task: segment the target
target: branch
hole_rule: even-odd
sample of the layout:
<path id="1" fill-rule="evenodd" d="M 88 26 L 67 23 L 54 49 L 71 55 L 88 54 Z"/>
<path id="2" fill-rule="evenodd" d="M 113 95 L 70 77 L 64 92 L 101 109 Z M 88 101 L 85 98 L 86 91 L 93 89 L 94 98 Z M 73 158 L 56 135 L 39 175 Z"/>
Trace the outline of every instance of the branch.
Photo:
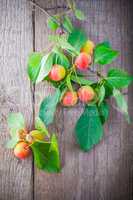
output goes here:
<path id="1" fill-rule="evenodd" d="M 50 10 L 61 9 L 68 9 L 66 10 L 70 11 L 69 7 L 65 6 L 66 5 L 61 6 L 51 7 L 47 8 L 43 8 L 38 4 L 30 0 L 30 3 L 36 7 L 48 16 L 52 16 L 46 11 Z"/>
<path id="2" fill-rule="evenodd" d="M 61 29 L 64 29 L 67 33 L 67 30 L 63 27 L 62 26 L 62 24 L 51 15 L 46 11 L 49 9 L 45 9 L 43 8 L 38 4 L 30 0 L 30 3 L 34 6 L 36 7 L 49 17 L 52 17 L 55 22 L 61 27 Z M 66 8 L 68 8 L 67 12 L 66 10 L 65 14 L 69 14 L 72 10 L 70 9 L 69 8 L 69 7 L 65 7 Z M 63 6 L 58 6 L 56 7 L 54 8 L 54 7 L 50 9 L 64 8 L 64 7 Z M 65 12 L 61 12 L 60 11 L 60 16 L 64 14 L 64 13 Z"/>
<path id="3" fill-rule="evenodd" d="M 68 7 L 64 5 L 60 6 L 56 5 L 58 6 L 54 7 L 45 8 L 45 10 L 49 10 L 62 9 L 70 9 Z"/>
<path id="4" fill-rule="evenodd" d="M 41 7 L 36 3 L 30 0 L 30 2 L 31 4 L 39 9 L 49 17 L 51 17 L 51 16 L 46 10 Z"/>

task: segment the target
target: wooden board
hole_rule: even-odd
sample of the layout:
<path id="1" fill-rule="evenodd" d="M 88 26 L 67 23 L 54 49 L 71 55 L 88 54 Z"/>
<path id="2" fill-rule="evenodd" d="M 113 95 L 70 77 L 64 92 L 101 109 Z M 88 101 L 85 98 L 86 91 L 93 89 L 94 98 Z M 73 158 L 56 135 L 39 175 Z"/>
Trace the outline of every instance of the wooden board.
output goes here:
<path id="1" fill-rule="evenodd" d="M 0 79 L 0 200 L 31 200 L 33 196 L 33 191 L 32 183 L 33 185 L 32 162 L 32 157 L 22 162 L 16 159 L 12 151 L 5 149 L 4 145 L 7 139 L 9 139 L 9 131 L 7 125 L 6 119 L 9 112 L 19 112 L 19 111 L 23 113 L 27 122 L 28 127 L 30 128 L 32 121 L 32 98 L 29 80 L 26 75 L 26 67 L 27 57 L 29 53 L 32 49 L 33 42 L 32 31 L 32 12 L 31 8 L 26 0 L 6 0 L 8 1 L 0 0 L 0 11 L 1 15 L 0 20 L 0 64 L 1 62 L 0 71 L 1 76 Z"/>
<path id="2" fill-rule="evenodd" d="M 59 105 L 54 124 L 50 126 L 49 130 L 57 133 L 59 140 L 60 150 L 63 169 L 60 174 L 48 174 L 37 169 L 32 164 L 32 159 L 20 162 L 15 159 L 11 151 L 5 151 L 2 146 L 9 136 L 6 120 L 7 115 L 11 111 L 20 111 L 24 114 L 29 127 L 33 126 L 34 110 L 37 117 L 40 104 L 43 98 L 50 94 L 55 90 L 47 83 L 36 85 L 35 90 L 31 87 L 26 75 L 26 63 L 28 54 L 34 47 L 37 52 L 49 47 L 48 36 L 50 32 L 47 27 L 47 18 L 49 17 L 37 8 L 32 13 L 32 7 L 27 0 L 6 0 L 8 1 L 0 0 L 0 10 L 2 14 L 0 20 L 0 59 L 2 64 L 0 70 L 2 76 L 0 80 L 0 151 L 0 200 L 44 200 L 118 200 L 133 200 L 133 187 L 132 183 L 133 175 L 132 169 L 133 163 L 132 154 L 133 156 L 133 138 L 132 136 L 133 124 L 128 125 L 120 114 L 113 109 L 114 105 L 113 100 L 111 100 L 111 111 L 110 118 L 105 127 L 105 135 L 101 143 L 88 153 L 81 152 L 76 144 L 73 131 L 77 118 L 79 117 L 83 107 L 79 105 L 71 109 L 63 108 Z M 95 41 L 96 43 L 105 40 L 111 41 L 111 45 L 120 51 L 120 57 L 114 62 L 112 66 L 121 67 L 133 74 L 133 70 L 132 66 L 133 62 L 133 41 L 132 37 L 133 33 L 132 21 L 133 17 L 133 3 L 131 0 L 127 1 L 121 0 L 76 0 L 78 7 L 82 9 L 86 15 L 86 20 L 82 24 L 74 20 L 75 24 L 85 27 L 89 38 Z M 48 8 L 51 14 L 61 11 L 58 9 L 51 9 L 65 4 L 64 0 L 35 0 L 42 8 Z M 129 112 L 133 120 L 133 111 L 132 107 L 133 97 L 133 88 L 132 86 L 126 91 L 130 93 L 126 96 L 129 106 Z"/>
<path id="3" fill-rule="evenodd" d="M 64 166 L 61 174 L 57 175 L 49 175 L 38 170 L 35 170 L 35 184 L 34 182 L 35 190 L 35 200 L 45 198 L 49 200 L 63 199 L 68 200 L 72 199 L 81 200 L 79 199 L 88 200 L 93 200 L 102 199 L 106 200 L 111 199 L 111 200 L 118 199 L 131 199 L 131 195 L 132 191 L 130 186 L 132 173 L 132 162 L 128 160 L 133 150 L 128 144 L 129 140 L 127 138 L 127 126 L 129 131 L 131 134 L 132 127 L 127 125 L 120 114 L 111 108 L 111 115 L 108 123 L 105 128 L 105 136 L 101 143 L 94 148 L 91 152 L 84 154 L 76 146 L 73 134 L 73 129 L 76 121 L 81 112 L 82 107 L 77 107 L 70 109 L 63 109 L 62 112 L 59 108 L 58 116 L 55 122 L 55 126 L 52 127 L 51 130 L 57 130 L 59 137 L 62 158 L 62 162 Z M 125 3 L 124 1 L 108 1 L 104 0 L 94 1 L 93 0 L 87 1 L 77 1 L 77 4 L 81 9 L 85 11 L 87 18 L 85 22 L 81 24 L 84 28 L 85 27 L 89 37 L 96 42 L 101 42 L 104 40 L 110 40 L 113 47 L 121 51 L 121 55 L 119 58 L 114 64 L 113 66 L 120 66 L 131 72 L 130 59 L 131 49 L 129 48 L 131 40 L 131 34 L 133 33 L 133 29 L 127 30 L 130 27 L 131 11 L 132 2 Z M 41 11 L 36 11 L 35 16 L 35 29 L 36 33 L 35 37 L 36 45 L 36 50 L 41 50 L 49 45 L 47 38 L 48 38 L 49 32 L 46 27 L 46 17 Z M 40 102 L 48 93 L 50 94 L 53 90 L 46 83 L 45 87 L 41 84 L 36 87 L 36 112 L 37 114 Z M 62 4 L 58 1 L 47 1 L 47 4 L 42 1 L 38 1 L 41 6 L 45 8 L 48 7 L 55 7 Z M 133 99 L 133 94 L 128 97 L 130 103 Z M 126 157 L 129 152 L 129 156 L 127 159 Z M 39 92 L 39 98 L 37 97 Z M 114 106 L 113 100 L 112 105 Z M 125 137 L 126 139 L 126 145 L 125 142 Z M 76 22 L 76 24 L 80 24 Z M 130 90 L 131 93 L 132 88 Z"/>

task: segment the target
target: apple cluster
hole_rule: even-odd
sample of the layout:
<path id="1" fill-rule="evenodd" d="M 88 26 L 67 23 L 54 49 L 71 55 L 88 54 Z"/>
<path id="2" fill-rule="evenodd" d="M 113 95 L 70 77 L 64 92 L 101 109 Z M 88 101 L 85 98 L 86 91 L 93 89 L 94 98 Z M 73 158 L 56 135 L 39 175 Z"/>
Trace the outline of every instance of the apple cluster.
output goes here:
<path id="1" fill-rule="evenodd" d="M 19 132 L 19 141 L 16 145 L 14 149 L 14 154 L 17 158 L 22 159 L 24 159 L 30 156 L 32 151 L 31 152 L 31 147 L 30 147 L 34 142 L 39 141 L 43 141 L 44 139 L 44 135 L 42 134 L 37 130 L 33 130 L 29 132 L 25 129 L 20 129 Z"/>
<path id="2" fill-rule="evenodd" d="M 93 88 L 90 86 L 86 85 L 79 87 L 78 91 L 73 91 L 67 90 L 63 96 L 61 100 L 62 105 L 67 106 L 73 106 L 78 102 L 78 98 L 81 102 L 85 103 L 88 103 L 92 101 L 93 100 L 95 96 L 95 92 Z M 81 47 L 80 54 L 75 58 L 74 65 L 75 69 L 78 70 L 84 71 L 88 69 L 91 65 L 92 63 L 92 59 L 94 47 L 95 46 L 93 42 L 89 40 L 88 40 L 82 48 Z M 51 81 L 53 81 L 57 82 L 62 80 L 66 77 L 67 73 L 65 67 L 62 66 L 58 64 L 54 64 L 48 76 Z"/>

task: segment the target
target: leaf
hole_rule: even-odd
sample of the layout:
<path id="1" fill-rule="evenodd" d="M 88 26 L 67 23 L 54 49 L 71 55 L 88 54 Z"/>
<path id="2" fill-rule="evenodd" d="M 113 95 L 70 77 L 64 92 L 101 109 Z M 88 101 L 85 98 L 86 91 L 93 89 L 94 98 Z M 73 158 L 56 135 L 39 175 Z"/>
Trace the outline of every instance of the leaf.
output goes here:
<path id="1" fill-rule="evenodd" d="M 49 18 L 47 23 L 49 28 L 53 31 L 57 30 L 57 29 L 59 26 L 59 24 L 56 18 L 56 16 L 53 16 Z"/>
<path id="2" fill-rule="evenodd" d="M 82 78 L 82 77 L 71 75 L 71 80 L 79 84 L 84 85 L 89 85 L 93 84 L 93 81 Z"/>
<path id="3" fill-rule="evenodd" d="M 63 34 L 64 35 L 51 35 L 49 36 L 49 40 L 56 43 L 56 48 L 52 49 L 54 50 L 52 51 L 56 53 L 59 52 L 58 49 L 62 49 L 67 51 L 69 53 L 74 56 L 77 55 L 79 55 L 79 51 L 78 53 L 75 48 L 69 43 L 68 43 L 67 39 L 68 41 L 68 36 Z"/>
<path id="4" fill-rule="evenodd" d="M 73 26 L 71 21 L 69 17 L 68 16 L 64 16 L 63 22 L 63 26 L 65 29 L 66 30 L 70 33 L 72 32 L 73 28 Z"/>
<path id="5" fill-rule="evenodd" d="M 26 136 L 30 136 L 28 135 L 32 136 L 33 140 L 36 141 L 44 141 L 44 136 L 43 132 L 42 132 L 38 130 L 33 130 Z"/>
<path id="6" fill-rule="evenodd" d="M 30 55 L 28 59 L 28 65 L 27 72 L 30 79 L 34 84 L 36 80 L 40 70 L 42 57 L 43 57 L 41 53 L 35 52 L 31 54 Z"/>
<path id="7" fill-rule="evenodd" d="M 10 128 L 10 133 L 12 137 L 16 136 L 17 131 L 21 130 L 19 129 L 24 129 L 25 127 L 25 123 L 23 115 L 20 113 L 10 113 L 7 119 L 9 130 Z"/>
<path id="8" fill-rule="evenodd" d="M 58 143 L 55 134 L 53 134 L 51 140 L 51 142 L 36 142 L 31 146 L 34 156 L 35 163 L 38 168 L 48 172 L 51 173 L 55 173 L 60 172 L 60 159 L 59 154 Z"/>
<path id="9" fill-rule="evenodd" d="M 85 16 L 83 12 L 81 10 L 77 9 L 76 10 L 75 8 L 74 13 L 77 19 L 81 20 L 85 20 Z"/>
<path id="10" fill-rule="evenodd" d="M 59 89 L 57 89 L 55 93 L 55 94 L 52 95 L 47 97 L 42 101 L 39 112 L 39 116 L 40 118 L 46 126 L 52 123 L 54 118 L 54 114 L 56 109 L 56 107 L 59 101 L 61 93 Z"/>
<path id="11" fill-rule="evenodd" d="M 113 93 L 113 89 L 112 85 L 111 85 L 105 80 L 104 86 L 105 90 L 105 98 L 110 98 L 108 97 L 112 96 Z"/>
<path id="12" fill-rule="evenodd" d="M 78 28 L 74 28 L 74 29 L 71 34 L 70 34 L 68 38 L 68 41 L 79 53 L 82 46 L 83 46 L 88 39 L 86 34 L 82 29 Z"/>
<path id="13" fill-rule="evenodd" d="M 98 109 L 100 116 L 102 124 L 103 124 L 107 121 L 109 114 L 109 107 L 106 101 L 102 101 L 102 102 L 98 107 Z"/>
<path id="14" fill-rule="evenodd" d="M 35 129 L 39 130 L 40 132 L 47 136 L 49 136 L 48 130 L 47 129 L 45 125 L 42 120 L 38 117 L 37 116 L 35 123 Z"/>
<path id="15" fill-rule="evenodd" d="M 78 53 L 75 48 L 69 43 L 68 42 L 68 36 L 67 35 L 63 35 L 59 36 L 60 35 L 54 36 L 56 35 L 53 35 L 49 36 L 49 38 L 50 40 L 55 42 L 57 47 L 62 49 L 66 51 L 72 55 L 74 56 L 79 55 L 79 51 Z M 55 52 L 55 47 L 54 50 Z"/>
<path id="16" fill-rule="evenodd" d="M 128 73 L 121 69 L 113 68 L 111 68 L 108 72 L 107 79 L 106 79 L 107 81 L 111 86 L 116 88 L 119 89 L 126 87 L 128 87 L 131 82 L 133 81 L 133 77 L 128 74 Z"/>
<path id="17" fill-rule="evenodd" d="M 70 79 L 71 75 L 69 75 L 71 74 L 67 75 L 66 79 L 66 83 L 69 90 L 72 91 L 73 91 L 73 88 L 71 82 L 71 77 Z"/>
<path id="18" fill-rule="evenodd" d="M 104 99 L 105 95 L 105 89 L 103 85 L 99 88 L 98 95 L 99 100 L 98 101 L 98 105 L 100 105 Z"/>
<path id="19" fill-rule="evenodd" d="M 16 145 L 18 143 L 19 139 L 18 135 L 16 135 L 13 137 L 8 141 L 7 142 L 5 146 L 7 148 L 13 149 Z"/>
<path id="20" fill-rule="evenodd" d="M 63 53 L 58 50 L 57 49 L 54 55 L 53 63 L 56 64 L 57 64 L 64 66 L 67 70 L 70 66 L 70 63 L 68 59 Z"/>
<path id="21" fill-rule="evenodd" d="M 78 144 L 79 144 L 81 149 L 85 151 L 89 151 L 95 145 L 100 142 L 101 139 L 103 135 L 103 129 L 99 115 L 96 105 L 88 106 L 86 105 L 84 112 L 82 114 L 77 122 L 75 129 L 75 132 Z"/>
<path id="22" fill-rule="evenodd" d="M 36 83 L 39 83 L 40 82 L 48 75 L 52 68 L 53 63 L 53 59 L 54 55 L 53 53 L 50 53 L 46 55 L 42 58 L 41 63 L 41 65 L 38 76 L 37 75 Z"/>
<path id="23" fill-rule="evenodd" d="M 108 48 L 111 48 L 111 45 L 109 41 L 104 41 L 101 43 L 97 44 L 97 47 L 104 46 Z"/>
<path id="24" fill-rule="evenodd" d="M 60 41 L 67 41 L 68 36 L 69 35 L 64 33 L 63 35 L 54 35 L 56 34 L 48 35 L 49 42 L 50 41 L 58 44 Z M 54 47 L 53 50 L 57 49 L 58 48 Z"/>
<path id="25" fill-rule="evenodd" d="M 100 45 L 97 45 L 94 50 L 94 63 L 97 64 L 105 65 L 106 64 L 110 64 L 118 55 L 118 51 L 112 49 L 108 47 L 104 44 Z"/>
<path id="26" fill-rule="evenodd" d="M 116 101 L 117 105 L 119 109 L 124 115 L 126 119 L 128 122 L 129 123 L 130 123 L 130 119 L 128 113 L 128 106 L 126 101 L 124 97 L 119 90 L 118 90 L 114 88 L 113 91 L 113 95 Z"/>
<path id="27" fill-rule="evenodd" d="M 67 52 L 73 56 L 75 56 L 79 55 L 79 52 L 77 51 L 75 47 L 73 47 L 70 43 L 66 41 L 61 38 L 58 43 L 58 44 L 62 49 L 67 51 Z"/>

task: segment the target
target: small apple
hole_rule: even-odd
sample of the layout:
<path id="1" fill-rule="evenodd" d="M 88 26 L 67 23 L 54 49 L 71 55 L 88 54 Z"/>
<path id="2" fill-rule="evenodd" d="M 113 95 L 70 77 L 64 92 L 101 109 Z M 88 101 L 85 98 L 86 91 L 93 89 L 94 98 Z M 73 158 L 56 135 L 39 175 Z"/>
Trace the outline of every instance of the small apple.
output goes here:
<path id="1" fill-rule="evenodd" d="M 95 93 L 92 87 L 88 86 L 81 86 L 83 87 L 79 88 L 78 92 L 78 96 L 80 100 L 81 101 L 85 103 L 87 103 L 93 100 L 95 96 Z"/>
<path id="2" fill-rule="evenodd" d="M 90 40 L 89 39 L 81 49 L 81 52 L 84 52 L 88 54 L 93 55 L 93 53 L 95 45 L 93 41 Z"/>
<path id="3" fill-rule="evenodd" d="M 14 154 L 17 158 L 21 159 L 25 159 L 26 158 L 30 155 L 31 151 L 31 150 L 28 143 L 24 142 L 20 142 L 15 146 L 14 150 Z"/>
<path id="4" fill-rule="evenodd" d="M 62 104 L 65 106 L 70 107 L 68 106 L 73 106 L 77 103 L 78 99 L 77 94 L 75 91 L 71 92 L 73 91 L 67 91 L 64 95 L 62 99 Z"/>
<path id="5" fill-rule="evenodd" d="M 90 55 L 84 52 L 82 52 L 82 54 L 81 52 L 77 58 L 76 57 L 75 64 L 76 68 L 78 68 L 80 70 L 84 70 L 88 69 L 92 61 L 92 59 Z"/>
<path id="6" fill-rule="evenodd" d="M 50 79 L 51 80 L 58 82 L 59 81 L 63 79 L 64 79 L 65 75 L 66 75 L 66 71 L 64 67 L 60 65 L 56 64 L 54 64 L 48 76 Z"/>

